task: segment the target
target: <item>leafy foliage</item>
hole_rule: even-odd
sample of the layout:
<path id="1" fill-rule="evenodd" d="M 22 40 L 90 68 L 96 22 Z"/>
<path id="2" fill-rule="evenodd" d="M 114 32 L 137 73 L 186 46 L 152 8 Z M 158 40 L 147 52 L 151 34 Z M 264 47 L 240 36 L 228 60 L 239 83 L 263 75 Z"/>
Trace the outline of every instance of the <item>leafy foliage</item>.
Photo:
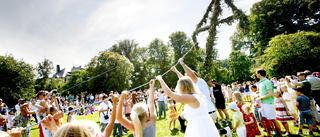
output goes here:
<path id="1" fill-rule="evenodd" d="M 263 55 L 271 38 L 277 35 L 282 34 L 292 34 L 303 30 L 310 31 L 314 31 L 319 32 L 320 28 L 320 14 L 319 16 L 320 8 L 319 0 L 318 2 L 311 0 L 262 0 L 261 2 L 255 3 L 251 9 L 251 13 L 248 18 L 249 20 L 249 31 L 242 31 L 241 34 L 246 36 L 246 39 L 242 39 L 247 43 L 250 48 L 252 55 L 259 56 Z"/>
<path id="2" fill-rule="evenodd" d="M 173 64 L 173 51 L 169 46 L 165 45 L 163 41 L 159 39 L 156 38 L 148 45 L 149 57 L 148 63 L 151 67 L 152 68 L 151 72 L 149 76 L 149 80 L 154 78 L 158 75 L 160 75 L 171 69 L 171 67 Z M 169 75 L 166 75 L 162 78 L 166 79 L 171 80 Z M 172 86 L 172 84 L 167 84 L 170 86 Z"/>
<path id="3" fill-rule="evenodd" d="M 320 33 L 310 32 L 306 32 L 302 31 L 294 34 L 290 34 L 286 35 L 282 34 L 275 37 L 271 40 L 268 46 L 269 48 L 265 51 L 265 55 L 263 55 L 263 61 L 262 68 L 265 68 L 267 71 L 269 76 L 283 77 L 283 76 L 291 74 L 295 74 L 300 71 L 308 70 L 312 71 L 316 71 L 320 70 L 320 64 L 318 55 L 320 54 L 320 46 L 319 48 L 320 43 L 319 38 L 320 40 Z"/>
<path id="4" fill-rule="evenodd" d="M 78 95 L 83 92 L 87 92 L 85 91 L 89 90 L 88 85 L 88 83 L 84 83 L 78 86 L 75 86 L 89 79 L 89 75 L 87 71 L 85 70 L 77 70 L 73 71 L 69 79 L 66 83 L 62 84 L 62 85 L 60 89 L 61 91 L 65 90 L 69 90 L 62 93 L 66 95 L 71 94 Z M 74 86 L 76 87 L 73 87 Z M 69 89 L 70 88 L 72 89 Z"/>
<path id="5" fill-rule="evenodd" d="M 13 107 L 19 98 L 30 99 L 31 97 L 34 93 L 34 87 L 33 87 L 35 74 L 33 73 L 34 69 L 32 65 L 28 64 L 22 60 L 17 60 L 11 55 L 6 55 L 4 56 L 0 56 L 0 81 L 1 85 L 0 86 L 1 98 L 2 98 L 4 102 L 6 102 L 8 106 Z"/>
<path id="6" fill-rule="evenodd" d="M 132 54 L 131 53 L 135 50 L 137 49 L 138 45 L 138 44 L 135 40 L 125 39 L 123 40 L 121 40 L 116 43 L 118 44 L 113 45 L 108 51 L 116 52 L 120 54 L 121 55 L 122 55 L 127 58 L 131 61 L 132 61 L 132 56 L 131 58 Z"/>
<path id="7" fill-rule="evenodd" d="M 89 85 L 89 89 L 90 89 L 92 93 L 98 93 L 105 92 L 113 90 L 120 91 L 127 89 L 130 87 L 131 83 L 130 79 L 132 75 L 132 71 L 134 70 L 133 65 L 131 62 L 124 57 L 117 53 L 108 51 L 101 51 L 98 56 L 93 57 L 87 66 L 87 69 L 89 77 L 93 77 L 122 64 L 125 64 L 107 73 L 89 81 L 88 83 Z"/>
<path id="8" fill-rule="evenodd" d="M 188 38 L 186 34 L 184 32 L 178 31 L 179 32 L 175 32 L 170 35 L 169 38 L 170 39 L 168 45 L 173 49 L 174 53 L 174 63 L 178 62 L 179 57 L 180 58 L 191 49 L 191 50 L 184 58 L 184 62 L 193 70 L 197 72 L 199 72 L 201 67 L 203 64 L 204 58 L 205 56 L 204 49 L 200 48 L 196 48 L 190 49 L 194 46 L 193 45 L 190 38 Z M 181 65 L 177 65 L 177 69 L 183 74 L 184 74 L 184 71 Z M 176 81 L 173 81 L 173 85 L 175 85 L 178 79 L 177 78 L 176 74 L 174 74 L 173 79 Z"/>
<path id="9" fill-rule="evenodd" d="M 230 54 L 228 63 L 230 72 L 230 77 L 232 81 L 232 82 L 237 81 L 241 82 L 241 83 L 245 81 L 251 80 L 250 75 L 251 77 L 250 69 L 251 63 L 251 59 L 244 53 L 238 50 L 237 51 L 233 50 Z"/>
<path id="10" fill-rule="evenodd" d="M 38 73 L 38 78 L 35 82 L 36 86 L 35 87 L 36 91 L 43 90 L 50 90 L 50 88 L 48 87 L 44 87 L 48 84 L 49 80 L 49 76 L 51 72 L 53 69 L 53 62 L 48 59 L 45 58 L 43 62 L 40 63 L 40 62 L 37 64 L 36 69 Z"/>

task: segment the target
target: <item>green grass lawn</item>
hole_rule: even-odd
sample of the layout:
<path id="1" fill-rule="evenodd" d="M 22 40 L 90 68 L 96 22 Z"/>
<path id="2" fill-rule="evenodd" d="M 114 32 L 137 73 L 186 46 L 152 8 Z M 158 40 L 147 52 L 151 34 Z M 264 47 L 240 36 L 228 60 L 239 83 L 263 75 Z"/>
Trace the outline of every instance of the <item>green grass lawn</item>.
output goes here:
<path id="1" fill-rule="evenodd" d="M 180 131 L 180 127 L 178 119 L 176 122 L 176 129 L 174 129 L 170 131 L 168 126 L 169 126 L 170 119 L 169 116 L 169 110 L 166 111 L 167 116 L 166 118 L 158 119 L 157 123 L 156 124 L 157 129 L 156 130 L 156 135 L 159 137 L 173 136 L 178 137 L 183 137 L 184 135 L 184 133 Z M 79 116 L 75 118 L 80 121 L 85 120 L 91 120 L 97 122 L 99 125 L 99 114 L 97 113 L 93 114 L 95 115 Z M 289 123 L 289 127 L 291 134 L 295 134 L 290 136 L 298 136 L 300 135 L 295 135 L 299 129 L 293 125 L 293 122 L 287 122 Z M 39 130 L 38 126 L 33 126 L 31 129 L 31 136 L 34 137 L 39 137 Z M 133 137 L 132 131 L 124 130 L 126 134 L 125 133 L 124 137 Z M 308 129 L 307 125 L 305 125 L 303 129 L 304 136 L 309 136 L 307 133 Z M 282 131 L 286 131 L 285 130 L 281 123 L 279 122 Z M 314 132 L 314 136 L 320 136 L 320 135 L 318 132 Z M 231 111 L 227 109 L 229 114 L 230 114 L 230 117 L 232 117 L 232 113 Z M 66 123 L 67 117 L 67 115 L 65 115 L 64 119 L 64 123 Z M 265 135 L 266 133 L 262 131 L 261 131 L 262 135 Z M 180 103 L 177 103 L 177 108 L 179 108 Z M 233 136 L 235 137 L 237 136 L 236 133 L 233 133 Z M 225 127 L 228 125 L 220 125 L 223 127 Z M 219 126 L 217 126 L 218 129 L 222 128 Z M 182 112 L 178 112 L 179 115 Z M 261 128 L 260 128 L 260 130 L 264 130 Z M 320 129 L 319 125 L 318 128 Z M 232 130 L 231 126 L 230 127 Z"/>

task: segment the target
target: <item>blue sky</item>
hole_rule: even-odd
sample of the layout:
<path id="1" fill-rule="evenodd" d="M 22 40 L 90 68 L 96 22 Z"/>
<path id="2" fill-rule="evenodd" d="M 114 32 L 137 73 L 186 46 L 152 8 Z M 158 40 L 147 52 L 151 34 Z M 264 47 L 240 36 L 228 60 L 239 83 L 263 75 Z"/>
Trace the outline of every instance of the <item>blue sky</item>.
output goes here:
<path id="1" fill-rule="evenodd" d="M 101 51 L 109 48 L 119 40 L 126 39 L 135 39 L 139 44 L 139 46 L 147 46 L 154 38 L 159 38 L 166 43 L 169 41 L 169 35 L 176 31 L 184 31 L 190 38 L 210 2 L 209 0 L 202 0 L 198 1 L 192 0 L 163 0 L 159 1 L 149 0 L 69 0 L 46 0 L 42 1 L 30 0 L 26 1 L 14 0 L 0 1 L 0 55 L 10 54 L 14 55 L 17 59 L 22 59 L 28 63 L 35 65 L 40 62 L 45 58 L 50 59 L 54 65 L 60 64 L 61 68 L 86 65 L 92 57 L 96 56 Z M 218 39 L 216 48 L 218 49 L 219 59 L 228 58 L 231 51 L 231 46 L 229 38 L 235 30 L 236 24 L 230 26 L 226 25 L 220 25 L 218 31 Z M 236 0 L 235 5 L 249 15 L 251 5 L 261 0 Z M 198 38 L 201 47 L 205 47 L 207 33 L 201 33 Z M 223 17 L 231 16 L 231 11 L 223 1 Z"/>

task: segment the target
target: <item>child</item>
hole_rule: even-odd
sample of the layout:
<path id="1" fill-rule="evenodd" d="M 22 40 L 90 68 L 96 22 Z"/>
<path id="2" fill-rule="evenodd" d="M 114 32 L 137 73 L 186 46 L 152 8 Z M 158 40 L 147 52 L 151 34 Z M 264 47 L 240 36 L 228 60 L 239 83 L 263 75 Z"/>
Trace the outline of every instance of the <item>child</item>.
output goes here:
<path id="1" fill-rule="evenodd" d="M 119 104 L 117 108 L 117 113 L 116 117 L 119 122 L 125 127 L 130 130 L 133 131 L 136 137 L 141 137 L 145 136 L 155 137 L 156 135 L 156 127 L 157 117 L 155 113 L 154 104 L 154 94 L 155 88 L 154 90 L 155 81 L 151 80 L 149 86 L 150 84 L 150 96 L 148 101 L 148 107 L 147 105 L 143 103 L 138 103 L 133 106 L 131 113 L 131 117 L 132 121 L 130 121 L 127 119 L 123 117 L 122 109 L 123 107 L 123 103 L 126 97 L 128 96 L 129 92 L 127 91 L 123 91 L 120 100 Z M 148 108 L 149 106 L 150 113 L 150 117 L 148 114 Z"/>
<path id="2" fill-rule="evenodd" d="M 264 121 L 260 119 L 263 117 L 260 117 L 261 115 L 259 111 L 261 107 L 261 101 L 256 101 L 257 98 L 259 98 L 259 94 L 260 94 L 258 90 L 257 91 L 257 87 L 256 85 L 252 85 L 251 87 L 250 85 L 250 88 L 252 92 L 251 97 L 252 95 L 252 104 L 254 104 L 254 111 L 255 117 L 258 123 L 259 122 L 261 122 L 261 123 L 259 123 L 259 126 L 262 127 L 262 121 Z"/>
<path id="3" fill-rule="evenodd" d="M 292 115 L 290 114 L 287 106 L 285 101 L 283 100 L 285 99 L 282 99 L 280 91 L 276 90 L 274 94 L 275 100 L 276 117 L 277 120 L 280 121 L 285 128 L 286 132 L 286 135 L 289 135 L 290 134 L 289 127 L 287 121 L 294 121 L 294 119 Z"/>
<path id="4" fill-rule="evenodd" d="M 305 124 L 304 121 L 305 119 L 308 125 L 309 129 L 308 135 L 313 135 L 313 131 L 312 133 L 313 127 L 311 127 L 315 124 L 313 120 L 313 119 L 310 107 L 312 104 L 309 99 L 308 97 L 303 94 L 303 89 L 302 87 L 301 87 L 294 88 L 294 89 L 297 95 L 296 102 L 296 107 L 298 108 L 299 112 L 299 130 L 297 134 L 301 135 L 303 134 L 302 132 L 303 124 Z"/>
<path id="5" fill-rule="evenodd" d="M 175 109 L 176 105 L 174 103 L 172 99 L 169 99 L 169 104 L 170 102 L 169 106 L 170 112 L 170 117 L 169 130 L 173 130 L 171 128 L 171 124 L 173 121 L 173 128 L 175 128 L 175 123 L 177 119 L 177 114 Z"/>
<path id="6" fill-rule="evenodd" d="M 236 131 L 238 136 L 239 137 L 246 137 L 246 128 L 244 124 L 243 114 L 240 112 L 238 107 L 236 103 L 232 102 L 230 103 L 229 103 L 228 107 L 230 108 L 233 113 L 234 128 L 232 130 L 233 132 Z"/>
<path id="7" fill-rule="evenodd" d="M 72 111 L 73 112 L 69 112 L 68 115 L 67 122 L 70 123 L 76 121 L 75 114 L 74 115 L 75 112 L 71 110 L 75 110 L 74 109 L 71 105 L 68 109 L 68 111 Z"/>
<path id="8" fill-rule="evenodd" d="M 255 137 L 257 135 L 261 135 L 261 134 L 257 125 L 257 122 L 255 118 L 253 113 L 249 111 L 251 110 L 249 105 L 246 104 L 242 106 L 242 110 L 244 111 L 244 123 L 246 127 L 246 131 L 247 137 Z"/>
<path id="9" fill-rule="evenodd" d="M 293 104 L 291 95 L 290 94 L 287 89 L 287 86 L 283 85 L 279 88 L 283 91 L 283 93 L 282 97 L 286 103 L 288 107 L 289 111 L 292 115 L 294 119 L 295 119 L 294 124 L 296 124 L 297 118 L 296 111 Z"/>
<path id="10" fill-rule="evenodd" d="M 234 92 L 234 96 L 233 94 L 234 98 L 234 101 L 237 101 L 234 103 L 236 103 L 238 108 L 240 108 L 240 112 L 243 113 L 242 106 L 245 104 L 241 94 L 241 92 Z"/>

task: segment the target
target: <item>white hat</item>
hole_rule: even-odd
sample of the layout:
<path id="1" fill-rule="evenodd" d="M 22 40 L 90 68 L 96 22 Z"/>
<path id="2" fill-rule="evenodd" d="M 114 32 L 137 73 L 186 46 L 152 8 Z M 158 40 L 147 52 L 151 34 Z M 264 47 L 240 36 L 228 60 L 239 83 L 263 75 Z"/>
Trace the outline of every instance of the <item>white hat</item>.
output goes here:
<path id="1" fill-rule="evenodd" d="M 239 111 L 239 109 L 236 103 L 234 102 L 232 102 L 228 104 L 228 106 L 229 108 L 234 110 Z"/>

